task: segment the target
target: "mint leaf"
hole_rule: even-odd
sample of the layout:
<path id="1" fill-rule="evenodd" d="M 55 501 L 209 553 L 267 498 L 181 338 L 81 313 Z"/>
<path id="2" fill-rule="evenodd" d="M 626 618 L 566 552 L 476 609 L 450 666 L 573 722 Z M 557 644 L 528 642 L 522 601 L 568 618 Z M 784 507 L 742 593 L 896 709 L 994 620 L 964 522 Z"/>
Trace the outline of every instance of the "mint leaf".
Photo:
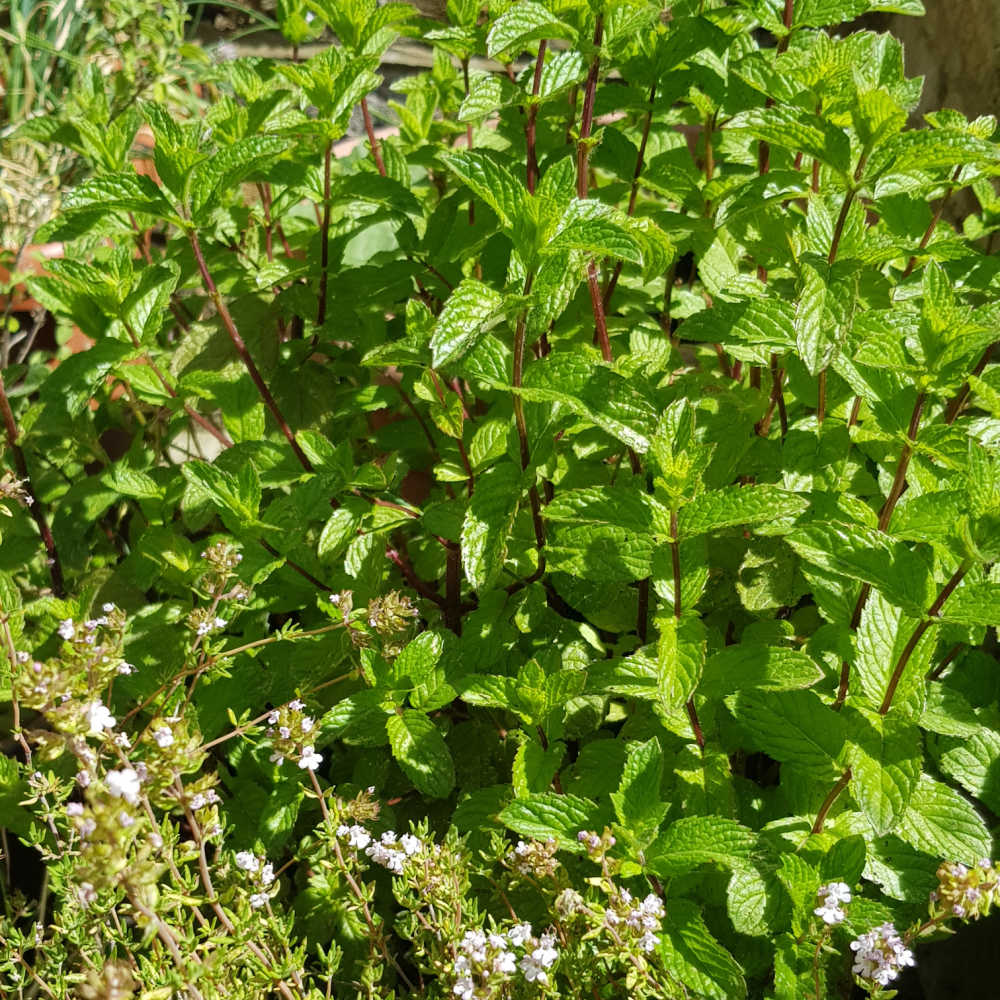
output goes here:
<path id="1" fill-rule="evenodd" d="M 423 712 L 408 709 L 390 716 L 386 722 L 386 729 L 394 758 L 401 769 L 413 783 L 417 790 L 431 798 L 443 798 L 450 793 L 455 783 L 455 772 L 452 756 L 439 730 Z"/>

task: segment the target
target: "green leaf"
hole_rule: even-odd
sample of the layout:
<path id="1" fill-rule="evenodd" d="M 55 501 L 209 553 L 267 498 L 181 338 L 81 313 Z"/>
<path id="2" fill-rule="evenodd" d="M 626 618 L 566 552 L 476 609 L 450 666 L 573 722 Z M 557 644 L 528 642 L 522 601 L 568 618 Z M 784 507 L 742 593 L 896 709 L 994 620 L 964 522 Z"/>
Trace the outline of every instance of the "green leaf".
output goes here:
<path id="1" fill-rule="evenodd" d="M 113 464 L 109 471 L 102 477 L 101 481 L 122 495 L 139 499 L 156 499 L 162 497 L 164 491 L 151 476 L 140 470 L 132 469 L 119 461 Z"/>
<path id="2" fill-rule="evenodd" d="M 911 797 L 908 808 L 898 826 L 897 833 L 902 840 L 917 849 L 933 856 L 967 864 L 975 864 L 982 858 L 992 856 L 992 838 L 984 822 L 972 805 L 955 790 L 923 774 Z"/>
<path id="3" fill-rule="evenodd" d="M 521 0 L 494 20 L 487 35 L 487 54 L 494 59 L 499 54 L 519 55 L 532 41 L 553 38 L 562 38 L 572 41 L 576 36 L 572 28 L 555 18 L 545 6 L 533 0 Z"/>
<path id="4" fill-rule="evenodd" d="M 937 758 L 940 769 L 947 776 L 957 782 L 995 814 L 1000 813 L 1000 733 L 993 729 L 980 727 L 978 731 L 963 739 L 948 738 L 940 740 Z"/>
<path id="5" fill-rule="evenodd" d="M 62 361 L 59 365 L 45 380 L 41 388 L 42 399 L 72 416 L 77 416 L 83 411 L 98 385 L 113 369 L 120 362 L 133 353 L 130 347 L 116 340 L 103 339 L 89 349 L 70 356 Z"/>
<path id="6" fill-rule="evenodd" d="M 423 712 L 408 709 L 400 713 L 391 715 L 386 722 L 386 729 L 394 758 L 402 770 L 410 779 L 419 792 L 431 798 L 443 798 L 450 793 L 455 783 L 455 772 L 452 756 L 439 730 Z"/>
<path id="7" fill-rule="evenodd" d="M 600 201 L 575 199 L 570 204 L 552 236 L 542 249 L 545 254 L 563 254 L 576 250 L 594 256 L 627 260 L 637 263 L 642 262 L 642 252 L 624 226 L 628 224 L 627 218 L 619 219 L 619 214 Z"/>
<path id="8" fill-rule="evenodd" d="M 727 647 L 709 657 L 704 668 L 699 688 L 700 694 L 711 697 L 720 697 L 738 690 L 779 691 L 809 688 L 823 678 L 823 670 L 811 657 L 800 650 L 741 642 Z"/>
<path id="9" fill-rule="evenodd" d="M 825 278 L 818 268 L 803 260 L 800 264 L 802 280 L 802 289 L 796 306 L 795 319 L 796 344 L 800 357 L 811 375 L 815 376 L 827 367 L 834 356 L 836 345 L 831 336 L 832 331 L 827 320 L 827 287 Z"/>
<path id="10" fill-rule="evenodd" d="M 498 155 L 485 151 L 478 151 L 445 154 L 441 157 L 447 167 L 472 191 L 473 195 L 490 207 L 506 230 L 511 230 L 524 214 L 527 193 L 523 185 L 512 176 Z"/>
<path id="11" fill-rule="evenodd" d="M 565 744 L 559 741 L 552 742 L 545 750 L 536 740 L 528 739 L 521 744 L 515 756 L 512 771 L 512 782 L 515 794 L 520 799 L 528 798 L 533 794 L 543 793 L 549 788 L 566 752 Z"/>
<path id="12" fill-rule="evenodd" d="M 752 865 L 744 865 L 734 869 L 727 890 L 727 913 L 737 933 L 753 936 L 773 936 L 776 927 L 778 912 L 783 894 L 781 887 L 772 873 L 763 871 Z"/>
<path id="13" fill-rule="evenodd" d="M 914 725 L 890 715 L 886 718 L 867 712 L 864 717 L 864 730 L 849 746 L 848 761 L 852 771 L 850 790 L 876 835 L 882 835 L 893 830 L 905 812 L 920 778 L 922 757 L 920 730 Z"/>
<path id="14" fill-rule="evenodd" d="M 436 367 L 442 367 L 462 357 L 475 346 L 480 337 L 502 317 L 503 296 L 488 285 L 474 279 L 464 279 L 449 297 L 436 322 L 430 343 L 432 354 L 432 364 Z"/>
<path id="15" fill-rule="evenodd" d="M 678 517 L 678 532 L 680 537 L 706 533 L 737 525 L 752 525 L 794 516 L 806 510 L 809 504 L 805 497 L 768 485 L 752 485 L 748 486 L 732 486 L 700 494 L 682 508 Z"/>
<path id="16" fill-rule="evenodd" d="M 216 206 L 219 199 L 238 188 L 240 183 L 255 174 L 259 174 L 276 160 L 288 147 L 289 139 L 283 136 L 271 135 L 251 135 L 225 147 L 197 165 L 191 179 L 191 211 L 194 218 L 209 212 Z"/>
<path id="17" fill-rule="evenodd" d="M 626 379 L 605 364 L 592 362 L 578 354 L 552 354 L 545 361 L 533 363 L 526 373 L 521 394 L 526 400 L 561 403 L 571 412 L 591 422 L 639 453 L 647 452 L 657 417 L 656 406 L 634 381 Z"/>
<path id="18" fill-rule="evenodd" d="M 806 690 L 770 693 L 740 692 L 725 699 L 727 705 L 751 738 L 752 744 L 782 763 L 793 763 L 798 767 L 829 774 L 842 751 L 846 732 L 842 715 L 831 711 L 814 692 Z"/>
<path id="19" fill-rule="evenodd" d="M 718 864 L 736 870 L 746 866 L 758 840 L 753 831 L 735 821 L 718 816 L 696 816 L 678 819 L 664 830 L 646 852 L 647 867 L 659 877 L 668 878 L 687 873 L 704 864 Z"/>
<path id="20" fill-rule="evenodd" d="M 824 881 L 839 880 L 853 886 L 861 879 L 867 859 L 867 848 L 865 839 L 860 833 L 838 839 L 824 857 L 820 865 L 820 873 Z"/>
<path id="21" fill-rule="evenodd" d="M 508 542 L 521 495 L 521 473 L 513 463 L 506 462 L 491 469 L 477 479 L 476 486 L 462 525 L 461 540 L 463 566 L 470 585 L 481 591 L 491 586 L 500 575 L 505 561 Z"/>
<path id="22" fill-rule="evenodd" d="M 394 684 L 415 687 L 420 685 L 434 669 L 444 649 L 444 641 L 441 632 L 429 631 L 419 635 L 405 646 L 393 663 Z"/>
<path id="23" fill-rule="evenodd" d="M 660 635 L 657 646 L 657 678 L 658 702 L 667 715 L 680 711 L 692 696 L 699 682 L 705 658 L 706 642 L 706 629 L 699 616 L 685 616 L 678 621 L 675 617 L 662 616 L 658 620 Z"/>
<path id="24" fill-rule="evenodd" d="M 1000 622 L 1000 583 L 990 582 L 964 583 L 946 601 L 939 614 L 940 620 L 957 624 L 974 626 L 981 625 L 992 626 Z"/>
<path id="25" fill-rule="evenodd" d="M 624 769 L 617 791 L 610 796 L 618 820 L 639 847 L 644 847 L 651 841 L 668 809 L 668 805 L 661 800 L 660 790 L 663 772 L 663 754 L 659 743 L 655 738 L 642 743 L 630 744 Z"/>
<path id="26" fill-rule="evenodd" d="M 664 926 L 661 948 L 664 964 L 680 982 L 697 995 L 718 1000 L 739 1000 L 748 993 L 741 968 L 732 956 L 710 933 L 696 905 L 687 900 L 671 898 Z"/>
<path id="27" fill-rule="evenodd" d="M 861 688 L 870 707 L 876 709 L 880 707 L 892 674 L 899 659 L 918 625 L 917 621 L 890 604 L 876 591 L 871 593 L 863 611 L 857 632 L 857 653 L 853 666 L 854 673 L 861 682 Z M 922 710 L 925 688 L 924 676 L 929 668 L 934 646 L 934 634 L 929 631 L 920 641 L 914 650 L 902 675 L 894 697 L 893 711 L 915 716 Z"/>
<path id="28" fill-rule="evenodd" d="M 581 830 L 601 830 L 605 822 L 601 813 L 592 801 L 573 795 L 560 795 L 553 793 L 543 793 L 527 799 L 517 799 L 504 808 L 499 817 L 502 823 L 520 835 L 544 842 L 551 838 L 556 839 L 563 850 L 582 851 L 577 835 Z"/>
<path id="29" fill-rule="evenodd" d="M 867 582 L 878 588 L 890 602 L 913 614 L 922 615 L 931 603 L 931 581 L 926 564 L 906 546 L 874 528 L 828 522 L 814 522 L 798 528 L 785 539 L 801 557 L 830 572 Z"/>
<path id="30" fill-rule="evenodd" d="M 800 151 L 828 165 L 841 174 L 846 174 L 850 166 L 850 147 L 847 135 L 843 130 L 821 119 L 817 116 L 785 105 L 779 105 L 757 108 L 737 114 L 727 124 L 727 131 L 742 130 L 748 132 L 752 137 L 789 150 L 794 154 Z"/>

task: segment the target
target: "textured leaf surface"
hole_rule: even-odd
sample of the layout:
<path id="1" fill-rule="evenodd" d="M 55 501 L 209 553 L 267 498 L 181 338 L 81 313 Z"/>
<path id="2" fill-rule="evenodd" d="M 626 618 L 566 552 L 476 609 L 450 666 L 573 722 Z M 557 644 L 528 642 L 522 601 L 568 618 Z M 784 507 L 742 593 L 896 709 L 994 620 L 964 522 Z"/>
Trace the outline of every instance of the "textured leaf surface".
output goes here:
<path id="1" fill-rule="evenodd" d="M 992 854 L 992 838 L 984 822 L 971 804 L 958 791 L 923 774 L 910 799 L 909 806 L 897 829 L 900 838 L 915 848 L 933 856 L 972 865 Z"/>
<path id="2" fill-rule="evenodd" d="M 394 759 L 420 792 L 431 798 L 443 798 L 449 794 L 455 783 L 455 773 L 453 759 L 441 733 L 432 721 L 422 712 L 409 709 L 400 714 L 393 714 L 387 720 L 386 727 Z"/>

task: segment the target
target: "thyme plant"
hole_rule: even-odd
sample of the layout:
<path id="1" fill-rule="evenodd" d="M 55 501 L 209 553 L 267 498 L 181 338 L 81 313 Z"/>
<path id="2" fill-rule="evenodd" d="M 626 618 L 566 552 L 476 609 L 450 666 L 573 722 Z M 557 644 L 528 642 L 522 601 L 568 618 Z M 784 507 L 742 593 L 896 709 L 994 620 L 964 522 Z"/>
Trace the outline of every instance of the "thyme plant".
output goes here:
<path id="1" fill-rule="evenodd" d="M 26 135 L 83 157 L 86 167 L 38 238 L 64 241 L 68 253 L 27 289 L 62 324 L 94 340 L 83 353 L 36 349 L 2 371 L 5 519 L 0 555 L 2 679 L 0 992 L 9 997 L 158 998 L 807 998 L 888 997 L 919 943 L 987 913 L 1000 897 L 992 840 L 1000 809 L 1000 694 L 993 629 L 1000 616 L 1000 368 L 994 364 L 1000 267 L 987 246 L 999 224 L 997 121 L 943 110 L 909 124 L 921 92 L 892 36 L 841 26 L 865 12 L 921 13 L 915 0 L 448 0 L 443 21 L 377 0 L 287 0 L 276 11 L 289 42 L 326 41 L 311 58 L 201 62 L 199 94 L 147 93 L 121 108 L 100 69 L 89 70 L 75 99 Z M 368 103 L 387 50 L 401 35 L 431 47 L 432 68 L 398 82 L 388 136 Z M 154 134 L 153 171 L 135 172 L 131 144 L 141 124 Z M 969 189 L 981 210 L 953 226 L 952 196 Z M 351 116 L 364 123 L 368 141 L 344 147 Z"/>

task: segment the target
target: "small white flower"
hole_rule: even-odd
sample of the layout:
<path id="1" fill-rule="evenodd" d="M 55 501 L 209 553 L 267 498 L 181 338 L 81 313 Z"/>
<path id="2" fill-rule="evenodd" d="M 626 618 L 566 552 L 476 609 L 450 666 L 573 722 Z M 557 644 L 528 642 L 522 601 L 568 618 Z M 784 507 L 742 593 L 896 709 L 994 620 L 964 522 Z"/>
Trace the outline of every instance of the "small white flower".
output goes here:
<path id="1" fill-rule="evenodd" d="M 301 731 L 305 734 L 310 732 L 314 727 L 315 721 L 312 717 L 304 716 L 300 722 Z"/>
<path id="2" fill-rule="evenodd" d="M 119 733 L 114 737 L 114 741 L 115 746 L 125 749 L 130 748 L 131 744 L 129 736 L 125 733 Z"/>
<path id="3" fill-rule="evenodd" d="M 496 973 L 509 975 L 515 973 L 517 966 L 516 959 L 513 953 L 506 951 L 501 951 L 493 960 L 492 967 L 492 971 Z"/>
<path id="4" fill-rule="evenodd" d="M 166 748 L 174 744 L 174 737 L 169 727 L 163 726 L 153 731 L 152 735 L 154 740 L 160 748 Z"/>
<path id="5" fill-rule="evenodd" d="M 58 633 L 64 640 L 69 641 L 75 636 L 75 628 L 72 619 L 66 619 L 61 621 L 58 629 Z"/>
<path id="6" fill-rule="evenodd" d="M 163 837 L 158 833 L 150 833 L 149 841 L 154 850 L 159 850 L 163 845 Z"/>
<path id="7" fill-rule="evenodd" d="M 361 825 L 355 824 L 348 829 L 348 846 L 359 849 L 363 849 L 367 847 L 372 840 L 369 834 Z"/>
<path id="8" fill-rule="evenodd" d="M 226 627 L 228 623 L 226 619 L 216 616 L 212 622 L 213 626 L 216 630 L 220 630 Z"/>
<path id="9" fill-rule="evenodd" d="M 90 735 L 100 734 L 104 729 L 112 729 L 116 723 L 115 717 L 111 715 L 109 709 L 99 701 L 94 701 L 89 704 L 85 710 L 85 717 L 89 727 L 88 731 Z"/>
<path id="10" fill-rule="evenodd" d="M 532 927 L 530 923 L 515 925 L 508 933 L 508 937 L 513 945 L 520 947 L 532 938 Z"/>
<path id="11" fill-rule="evenodd" d="M 77 896 L 82 906 L 87 907 L 97 899 L 97 893 L 92 884 L 88 882 L 82 882 L 77 889 Z"/>
<path id="12" fill-rule="evenodd" d="M 138 804 L 140 794 L 140 780 L 137 771 L 129 766 L 120 770 L 113 770 L 107 773 L 105 780 L 109 791 L 115 797 L 122 798 L 131 804 Z"/>
<path id="13" fill-rule="evenodd" d="M 84 812 L 84 805 L 78 802 L 71 802 L 66 804 L 66 809 L 65 809 L 67 817 L 74 817 L 81 816 Z"/>
<path id="14" fill-rule="evenodd" d="M 275 877 L 273 865 L 272 863 L 267 863 L 261 868 L 260 881 L 263 886 L 268 886 L 274 881 Z"/>
<path id="15" fill-rule="evenodd" d="M 81 770 L 76 774 L 76 783 L 82 788 L 88 787 L 91 783 L 92 777 L 89 771 Z"/>
<path id="16" fill-rule="evenodd" d="M 320 765 L 323 759 L 321 754 L 315 752 L 314 747 L 310 745 L 303 747 L 301 756 L 297 765 L 302 769 L 307 769 L 314 772 Z"/>
<path id="17" fill-rule="evenodd" d="M 131 826 L 135 823 L 135 819 L 127 811 L 121 811 L 118 816 L 119 824 L 122 828 L 127 828 Z"/>
<path id="18" fill-rule="evenodd" d="M 409 834 L 404 834 L 400 839 L 400 843 L 407 856 L 412 856 L 420 851 L 423 846 L 422 841 L 416 836 Z"/>
<path id="19" fill-rule="evenodd" d="M 453 988 L 453 992 L 455 996 L 459 997 L 459 1000 L 473 1000 L 475 993 L 475 982 L 469 977 L 463 977 L 457 980 Z"/>
<path id="20" fill-rule="evenodd" d="M 258 892 L 250 895 L 250 904 L 252 909 L 259 909 L 263 907 L 268 903 L 269 897 L 267 893 L 263 892 Z"/>
<path id="21" fill-rule="evenodd" d="M 298 699 L 295 699 L 288 703 L 288 707 L 293 711 L 301 711 L 305 707 L 304 702 Z"/>
<path id="22" fill-rule="evenodd" d="M 112 613 L 116 608 L 115 604 L 111 602 L 105 602 L 102 606 L 102 610 L 107 614 Z"/>
<path id="23" fill-rule="evenodd" d="M 117 674 L 127 676 L 135 672 L 135 668 L 132 664 L 122 660 L 117 667 Z"/>
<path id="24" fill-rule="evenodd" d="M 260 866 L 260 861 L 254 853 L 247 851 L 241 851 L 236 853 L 235 860 L 237 867 L 252 874 L 257 872 Z"/>
<path id="25" fill-rule="evenodd" d="M 283 764 L 285 759 L 283 754 L 276 751 L 270 755 L 269 760 L 279 766 Z"/>
<path id="26" fill-rule="evenodd" d="M 648 953 L 653 951 L 660 941 L 660 938 L 653 934 L 651 931 L 647 930 L 639 940 L 639 944 L 642 950 Z"/>

